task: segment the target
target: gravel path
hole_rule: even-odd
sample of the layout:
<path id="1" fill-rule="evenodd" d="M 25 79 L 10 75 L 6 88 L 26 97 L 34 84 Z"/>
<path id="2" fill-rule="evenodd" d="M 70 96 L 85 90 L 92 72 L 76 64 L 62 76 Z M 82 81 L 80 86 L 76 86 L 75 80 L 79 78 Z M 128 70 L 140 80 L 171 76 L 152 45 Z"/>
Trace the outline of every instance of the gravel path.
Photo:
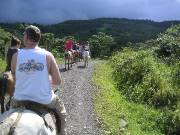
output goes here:
<path id="1" fill-rule="evenodd" d="M 93 93 L 93 87 L 90 82 L 92 78 L 92 75 L 94 67 L 97 62 L 95 61 L 90 61 L 88 67 L 86 68 L 83 67 L 83 62 L 78 62 L 78 64 L 74 64 L 72 69 L 68 71 L 64 71 L 64 65 L 60 65 L 60 69 L 63 82 L 61 90 L 59 93 L 60 97 L 62 98 L 66 108 L 68 116 L 67 117 L 67 135 L 99 135 L 101 134 L 100 130 L 97 125 L 98 125 L 97 122 L 95 114 L 94 114 L 92 97 Z"/>

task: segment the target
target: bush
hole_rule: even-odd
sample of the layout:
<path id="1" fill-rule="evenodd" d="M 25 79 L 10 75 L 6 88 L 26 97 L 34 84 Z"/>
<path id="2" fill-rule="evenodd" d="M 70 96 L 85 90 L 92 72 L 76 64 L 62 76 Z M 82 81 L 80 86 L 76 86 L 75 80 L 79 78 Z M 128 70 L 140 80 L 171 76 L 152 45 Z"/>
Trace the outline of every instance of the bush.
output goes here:
<path id="1" fill-rule="evenodd" d="M 179 90 L 180 88 L 180 61 L 176 63 L 173 67 L 173 84 L 178 87 Z"/>
<path id="2" fill-rule="evenodd" d="M 0 72 L 6 71 L 5 70 L 6 66 L 6 62 L 4 61 L 0 58 L 0 66 L 1 64 L 0 68 Z"/>
<path id="3" fill-rule="evenodd" d="M 156 60 L 153 55 L 152 52 L 148 51 L 135 51 L 137 52 L 127 49 L 123 50 L 123 51 L 112 57 L 112 64 L 114 71 L 114 79 L 116 80 L 118 88 L 119 88 L 124 95 L 129 99 L 136 102 L 146 103 L 151 105 L 160 106 L 172 105 L 177 99 L 176 88 L 175 90 L 171 84 L 172 78 L 171 80 L 171 75 L 172 77 L 171 71 L 166 65 L 161 63 L 157 63 Z"/>
<path id="4" fill-rule="evenodd" d="M 164 34 L 160 34 L 158 38 L 157 37 L 156 41 L 159 46 L 159 47 L 156 51 L 157 55 L 162 58 L 164 59 L 165 58 L 170 58 L 168 59 L 167 60 L 171 59 L 170 60 L 171 63 L 173 63 L 173 59 L 175 62 L 180 59 L 180 46 L 179 42 L 180 30 L 180 24 L 179 26 L 175 26 L 168 29 L 167 30 Z M 166 61 L 168 62 L 169 62 L 169 61 Z"/>
<path id="5" fill-rule="evenodd" d="M 165 134 L 170 135 L 179 135 L 180 131 L 180 102 L 176 105 L 175 109 L 171 110 L 167 109 L 164 110 L 164 117 L 163 115 L 164 119 L 164 126 L 165 124 L 164 129 Z"/>

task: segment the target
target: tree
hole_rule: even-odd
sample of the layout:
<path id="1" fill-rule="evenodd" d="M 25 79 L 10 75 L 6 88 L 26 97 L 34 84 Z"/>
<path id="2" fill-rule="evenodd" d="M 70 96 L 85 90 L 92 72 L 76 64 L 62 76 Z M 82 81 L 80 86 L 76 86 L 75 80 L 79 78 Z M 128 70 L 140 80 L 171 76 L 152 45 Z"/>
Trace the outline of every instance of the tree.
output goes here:
<path id="1" fill-rule="evenodd" d="M 55 40 L 54 34 L 52 33 L 46 33 L 42 34 L 40 45 L 44 47 L 48 50 L 51 51 L 53 47 Z"/>
<path id="2" fill-rule="evenodd" d="M 0 56 L 4 58 L 6 58 L 6 51 L 8 47 L 7 42 L 8 44 L 8 40 L 9 42 L 11 38 L 11 33 L 7 32 L 0 28 Z"/>
<path id="3" fill-rule="evenodd" d="M 114 41 L 113 37 L 111 35 L 107 35 L 104 33 L 100 32 L 96 35 L 92 35 L 91 39 L 90 37 L 89 40 L 91 51 L 91 53 L 93 57 L 106 56 L 110 56 L 111 54 L 111 46 L 115 44 Z"/>

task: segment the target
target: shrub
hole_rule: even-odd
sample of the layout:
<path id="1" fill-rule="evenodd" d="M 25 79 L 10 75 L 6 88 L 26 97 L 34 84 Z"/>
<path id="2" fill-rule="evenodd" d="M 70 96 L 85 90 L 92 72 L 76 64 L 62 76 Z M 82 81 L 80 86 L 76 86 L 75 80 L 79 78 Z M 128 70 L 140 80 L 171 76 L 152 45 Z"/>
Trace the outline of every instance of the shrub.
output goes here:
<path id="1" fill-rule="evenodd" d="M 4 61 L 0 58 L 0 66 L 1 64 L 0 68 L 0 72 L 3 72 L 5 70 L 6 66 L 6 62 Z"/>
<path id="2" fill-rule="evenodd" d="M 151 105 L 160 106 L 172 105 L 177 99 L 176 95 L 177 97 L 176 91 L 171 84 L 171 71 L 166 65 L 161 63 L 157 63 L 156 60 L 153 55 L 152 52 L 148 51 L 136 51 L 136 52 L 128 49 L 124 49 L 123 51 L 112 57 L 112 61 L 111 63 L 113 67 L 114 71 L 114 78 L 116 81 L 118 87 L 123 94 L 129 99 L 136 102 L 146 103 Z"/>
<path id="3" fill-rule="evenodd" d="M 162 123 L 166 126 L 164 126 L 164 130 L 165 134 L 170 135 L 178 135 L 180 132 L 180 101 L 175 107 L 175 109 L 169 110 L 167 107 L 164 111 L 164 115 L 163 118 L 164 116 L 164 120 L 163 122 L 165 123 Z"/>

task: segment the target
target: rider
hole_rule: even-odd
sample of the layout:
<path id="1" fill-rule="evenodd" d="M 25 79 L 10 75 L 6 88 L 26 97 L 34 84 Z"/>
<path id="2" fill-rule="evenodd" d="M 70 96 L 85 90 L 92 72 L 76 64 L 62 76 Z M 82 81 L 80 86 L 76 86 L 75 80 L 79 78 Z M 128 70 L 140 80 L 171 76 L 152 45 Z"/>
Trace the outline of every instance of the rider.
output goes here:
<path id="1" fill-rule="evenodd" d="M 80 49 L 79 48 L 78 43 L 74 43 L 72 47 L 72 49 L 76 51 Z"/>
<path id="2" fill-rule="evenodd" d="M 74 57 L 76 57 L 79 53 L 79 47 L 78 43 L 75 43 L 75 41 L 72 47 Z"/>
<path id="3" fill-rule="evenodd" d="M 80 57 L 82 60 L 83 56 L 83 52 L 85 51 L 85 46 L 83 42 L 79 44 L 79 49 Z"/>
<path id="4" fill-rule="evenodd" d="M 13 54 L 17 52 L 19 49 L 21 42 L 17 37 L 13 36 L 11 40 L 11 46 L 8 50 L 6 58 L 7 67 L 6 65 L 6 71 L 10 71 L 11 69 L 11 61 Z"/>
<path id="5" fill-rule="evenodd" d="M 11 40 L 11 46 L 8 50 L 6 57 L 6 61 L 7 65 L 5 70 L 6 74 L 9 74 L 7 75 L 12 74 L 8 71 L 11 71 L 11 61 L 13 54 L 14 54 L 18 51 L 19 51 L 20 46 L 21 42 L 17 37 L 13 36 Z M 13 76 L 9 76 L 7 84 L 7 92 L 9 93 L 10 99 L 6 106 L 7 109 L 9 109 L 10 105 L 11 97 L 13 96 L 14 90 L 14 83 L 12 77 Z"/>
<path id="6" fill-rule="evenodd" d="M 61 131 L 60 135 L 64 135 L 65 133 L 66 111 L 64 105 L 57 95 L 56 96 L 53 90 L 52 91 L 51 85 L 55 85 L 59 87 L 61 80 L 59 69 L 54 57 L 50 52 L 43 49 L 38 46 L 41 37 L 41 33 L 38 27 L 31 25 L 27 27 L 26 26 L 23 39 L 25 47 L 13 55 L 11 65 L 11 71 L 13 75 L 15 82 L 15 90 L 13 98 L 11 104 L 13 109 L 14 108 L 19 107 L 19 106 L 27 101 L 30 101 L 39 103 L 53 110 L 57 113 L 58 113 L 58 119 L 61 123 L 58 124 L 61 125 Z"/>
<path id="7" fill-rule="evenodd" d="M 88 40 L 84 47 L 85 51 L 90 51 L 89 43 Z"/>
<path id="8" fill-rule="evenodd" d="M 70 38 L 66 40 L 65 43 L 65 51 L 71 51 L 72 53 L 73 42 L 72 38 Z"/>

